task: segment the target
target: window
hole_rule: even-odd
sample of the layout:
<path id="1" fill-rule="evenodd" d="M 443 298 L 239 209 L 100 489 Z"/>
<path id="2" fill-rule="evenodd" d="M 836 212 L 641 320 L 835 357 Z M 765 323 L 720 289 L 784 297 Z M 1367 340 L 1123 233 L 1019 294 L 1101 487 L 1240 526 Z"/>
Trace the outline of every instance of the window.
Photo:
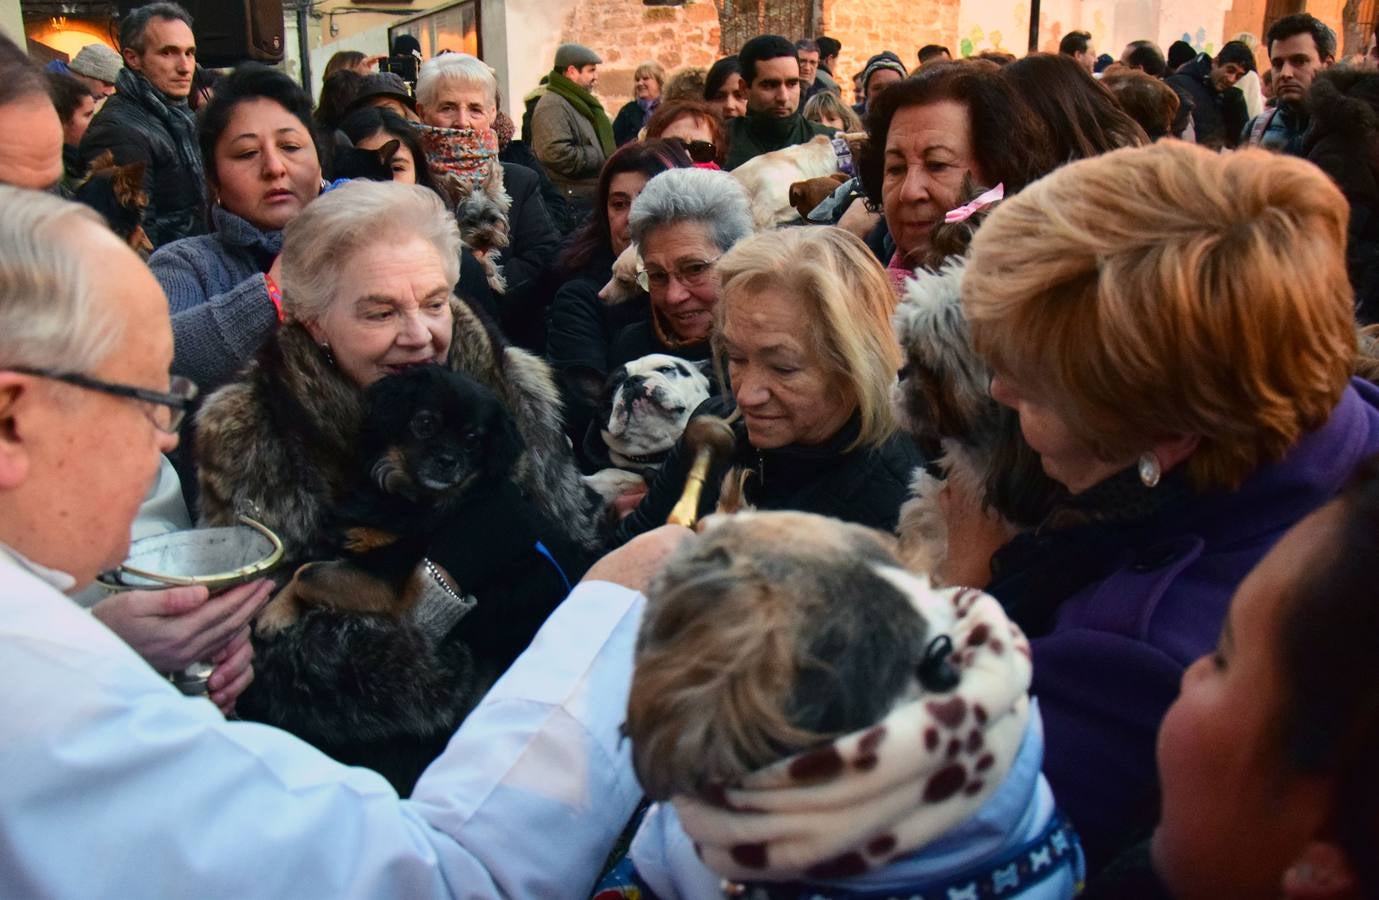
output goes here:
<path id="1" fill-rule="evenodd" d="M 467 53 L 477 57 L 481 56 L 479 36 L 479 17 L 477 0 L 463 0 L 404 20 L 389 28 L 389 46 L 398 35 L 409 34 L 417 38 L 420 45 L 423 58 L 428 59 L 444 51 Z"/>

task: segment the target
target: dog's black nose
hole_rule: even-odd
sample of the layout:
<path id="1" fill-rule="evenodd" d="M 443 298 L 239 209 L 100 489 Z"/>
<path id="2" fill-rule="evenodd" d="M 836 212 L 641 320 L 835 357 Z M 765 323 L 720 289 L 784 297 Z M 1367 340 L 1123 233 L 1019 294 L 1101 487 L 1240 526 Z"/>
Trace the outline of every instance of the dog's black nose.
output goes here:
<path id="1" fill-rule="evenodd" d="M 454 455 L 446 453 L 441 453 L 433 456 L 432 461 L 435 466 L 443 468 L 454 468 L 458 463 L 458 457 Z"/>
<path id="2" fill-rule="evenodd" d="M 641 375 L 635 375 L 630 377 L 624 382 L 623 389 L 624 396 L 631 398 L 647 393 L 646 384 L 647 379 Z"/>

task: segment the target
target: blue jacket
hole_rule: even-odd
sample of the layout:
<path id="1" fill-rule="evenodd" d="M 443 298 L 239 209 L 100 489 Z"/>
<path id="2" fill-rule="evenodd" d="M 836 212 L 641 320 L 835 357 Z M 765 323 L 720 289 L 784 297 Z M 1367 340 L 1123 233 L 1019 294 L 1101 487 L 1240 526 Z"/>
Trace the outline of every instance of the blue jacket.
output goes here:
<path id="1" fill-rule="evenodd" d="M 1062 807 L 1077 828 L 1093 871 L 1113 853 L 1146 834 L 1158 815 L 1155 739 L 1162 717 L 1176 697 L 1185 667 L 1214 648 L 1234 589 L 1291 526 L 1335 496 L 1361 461 L 1379 451 L 1379 387 L 1354 379 L 1326 424 L 1300 441 L 1282 461 L 1262 467 L 1234 492 L 1191 493 L 1147 518 L 1120 525 L 1098 523 L 1018 537 L 995 555 L 995 577 L 988 588 L 1030 637 L 1035 661 L 1031 693 L 1039 699 L 1047 738 L 1044 770 Z"/>

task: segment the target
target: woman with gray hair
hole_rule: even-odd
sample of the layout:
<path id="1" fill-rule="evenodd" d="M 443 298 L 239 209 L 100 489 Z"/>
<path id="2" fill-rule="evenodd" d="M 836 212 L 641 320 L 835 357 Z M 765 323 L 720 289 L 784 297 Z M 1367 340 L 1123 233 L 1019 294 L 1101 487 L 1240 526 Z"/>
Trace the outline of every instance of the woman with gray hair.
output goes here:
<path id="1" fill-rule="evenodd" d="M 334 556 L 335 508 L 362 466 L 355 453 L 365 412 L 364 390 L 381 379 L 425 365 L 461 371 L 492 391 L 507 412 L 525 449 L 511 464 L 511 479 L 496 478 L 466 491 L 464 501 L 426 541 L 426 557 L 446 571 L 458 594 L 428 566 L 418 576 L 426 588 L 416 613 L 402 619 L 313 608 L 285 630 L 256 642 L 259 665 L 253 698 L 241 700 L 241 714 L 293 731 L 343 761 L 379 769 L 404 794 L 487 685 L 519 653 L 583 569 L 583 549 L 593 547 L 602 505 L 581 482 L 564 438 L 556 390 L 545 362 L 495 339 L 472 311 L 454 297 L 460 239 L 454 219 L 434 192 L 418 186 L 387 182 L 350 182 L 314 202 L 284 230 L 282 273 L 284 324 L 239 380 L 213 393 L 198 416 L 197 443 L 203 524 L 224 526 L 248 510 L 283 538 L 288 564 L 278 571 L 288 577 L 302 563 Z M 461 594 L 477 598 L 477 607 L 465 615 Z"/>
<path id="2" fill-rule="evenodd" d="M 902 360 L 890 319 L 897 302 L 882 267 L 858 237 L 835 227 L 808 227 L 766 232 L 744 239 L 717 262 L 714 280 L 716 301 L 709 322 L 716 363 L 724 370 L 724 394 L 705 401 L 695 413 L 724 417 L 732 423 L 733 449 L 707 476 L 697 514 L 713 512 L 723 492 L 726 506 L 810 512 L 893 531 L 915 469 L 923 462 L 910 436 L 898 433 L 889 398 Z M 694 449 L 683 438 L 666 459 L 639 506 L 622 523 L 617 536 L 625 540 L 665 522 L 683 491 Z"/>
<path id="3" fill-rule="evenodd" d="M 491 213 L 503 216 L 508 246 L 500 252 L 506 289 L 499 303 L 503 332 L 519 345 L 540 351 L 545 346 L 545 309 L 554 290 L 542 282 L 559 249 L 559 237 L 543 198 L 543 176 L 531 167 L 500 159 L 504 142 L 498 128 L 497 80 L 488 64 L 468 54 L 450 53 L 427 60 L 420 69 L 415 95 L 422 139 L 431 171 L 459 204 L 457 211 L 462 229 L 485 211 L 482 204 L 466 202 L 461 195 L 487 194 Z M 470 237 L 470 244 L 482 243 L 485 236 Z"/>
<path id="4" fill-rule="evenodd" d="M 709 360 L 714 308 L 718 300 L 719 284 L 714 270 L 717 260 L 753 230 L 748 196 L 740 184 L 726 173 L 700 169 L 672 169 L 652 178 L 632 205 L 628 228 L 642 260 L 637 283 L 651 297 L 646 317 L 625 327 L 614 340 L 609 360 L 613 367 L 652 353 L 665 353 L 694 361 Z"/>

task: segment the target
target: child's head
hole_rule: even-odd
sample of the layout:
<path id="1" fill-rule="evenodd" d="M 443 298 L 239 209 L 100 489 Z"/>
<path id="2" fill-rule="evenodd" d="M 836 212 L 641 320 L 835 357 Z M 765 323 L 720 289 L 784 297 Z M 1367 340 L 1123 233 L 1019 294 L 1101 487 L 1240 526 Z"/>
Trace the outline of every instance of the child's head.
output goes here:
<path id="1" fill-rule="evenodd" d="M 1379 633 L 1379 599 L 1374 586 L 1379 564 L 1379 461 L 1367 462 L 1341 497 L 1296 525 L 1242 583 L 1234 598 L 1217 652 L 1196 662 L 1184 675 L 1180 695 L 1163 722 L 1157 747 L 1163 799 L 1161 821 L 1154 838 L 1154 864 L 1177 898 L 1218 897 L 1227 885 L 1231 896 L 1345 897 L 1379 895 L 1379 673 L 1374 650 Z"/>
<path id="2" fill-rule="evenodd" d="M 881 719 L 914 680 L 915 664 L 924 647 L 926 624 L 904 593 L 876 572 L 878 565 L 897 565 L 880 532 L 804 514 L 751 514 L 710 519 L 702 536 L 674 556 L 648 592 L 648 605 L 639 637 L 626 728 L 639 778 L 647 795 L 660 801 L 679 794 L 700 794 L 713 785 L 730 784 L 761 767 L 830 738 L 864 728 Z"/>

